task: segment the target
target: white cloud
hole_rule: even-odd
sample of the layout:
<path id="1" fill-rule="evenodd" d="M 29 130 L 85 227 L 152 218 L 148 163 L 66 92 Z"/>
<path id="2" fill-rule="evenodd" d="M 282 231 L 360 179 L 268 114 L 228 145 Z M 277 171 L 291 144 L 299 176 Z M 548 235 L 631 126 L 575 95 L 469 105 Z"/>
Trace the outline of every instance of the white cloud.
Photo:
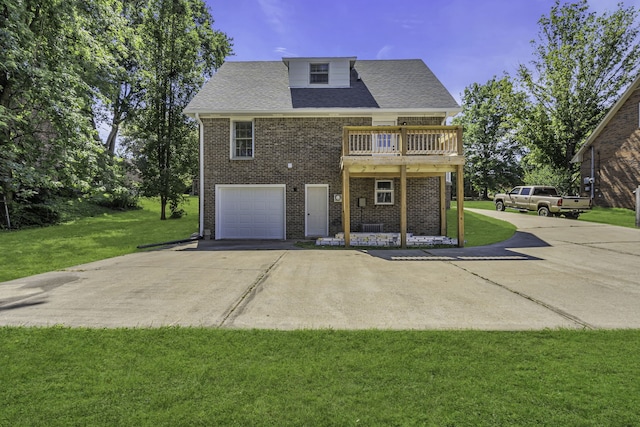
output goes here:
<path id="1" fill-rule="evenodd" d="M 376 59 L 388 59 L 392 50 L 393 46 L 389 45 L 386 45 L 380 49 L 377 53 L 376 55 Z"/>
<path id="2" fill-rule="evenodd" d="M 285 47 L 277 47 L 273 50 L 278 56 L 283 57 L 296 57 L 300 56 L 297 53 L 291 52 Z"/>
<path id="3" fill-rule="evenodd" d="M 257 0 L 262 10 L 266 17 L 269 24 L 277 33 L 282 34 L 286 33 L 286 22 L 287 8 L 283 5 L 281 0 Z"/>
<path id="4" fill-rule="evenodd" d="M 424 25 L 424 21 L 420 19 L 409 18 L 407 19 L 397 19 L 393 21 L 403 29 L 407 30 L 411 30 L 422 27 Z"/>

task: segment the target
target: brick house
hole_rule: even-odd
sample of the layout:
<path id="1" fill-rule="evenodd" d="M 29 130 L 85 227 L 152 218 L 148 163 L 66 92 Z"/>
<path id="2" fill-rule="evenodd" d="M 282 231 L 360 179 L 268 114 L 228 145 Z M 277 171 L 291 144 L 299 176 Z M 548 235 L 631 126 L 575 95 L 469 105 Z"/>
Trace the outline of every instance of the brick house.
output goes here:
<path id="1" fill-rule="evenodd" d="M 606 115 L 573 158 L 572 163 L 581 163 L 581 195 L 592 197 L 594 205 L 606 207 L 635 208 L 635 196 L 633 192 L 640 184 L 640 76 L 638 76 Z"/>
<path id="2" fill-rule="evenodd" d="M 345 232 L 345 244 L 349 245 L 351 232 L 361 230 L 367 224 L 381 224 L 385 232 L 401 232 L 404 244 L 407 232 L 422 235 L 441 235 L 446 233 L 445 191 L 447 174 L 461 169 L 464 163 L 460 127 L 445 126 L 446 119 L 458 113 L 461 108 L 422 60 L 358 60 L 354 57 L 328 58 L 285 58 L 281 61 L 226 62 L 187 106 L 184 113 L 198 120 L 200 131 L 200 234 L 218 239 L 285 239 L 319 237 Z"/>

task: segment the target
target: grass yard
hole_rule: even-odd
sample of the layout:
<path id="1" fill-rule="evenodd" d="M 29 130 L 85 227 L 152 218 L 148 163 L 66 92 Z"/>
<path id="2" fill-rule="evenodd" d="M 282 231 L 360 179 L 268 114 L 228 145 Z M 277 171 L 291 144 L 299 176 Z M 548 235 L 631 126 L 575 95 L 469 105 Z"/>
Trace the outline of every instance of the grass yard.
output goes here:
<path id="1" fill-rule="evenodd" d="M 532 426 L 542 425 L 621 426 L 640 425 L 640 330 L 585 331 L 561 330 L 510 332 L 460 331 L 355 331 L 309 330 L 287 331 L 187 328 L 113 329 L 0 327 L 0 426 L 136 425 L 145 426 L 217 425 L 226 426 L 433 425 L 478 426 L 509 425 Z M 191 200 L 186 218 L 159 222 L 158 202 L 145 200 L 142 210 L 127 212 L 103 212 L 54 227 L 0 233 L 0 281 L 137 251 L 136 245 L 186 238 L 197 229 L 197 201 Z M 509 224 L 466 211 L 464 216 L 467 246 L 491 243 L 509 238 L 516 229 Z M 451 209 L 449 223 L 455 227 L 457 210 Z M 611 221 L 611 214 L 604 213 L 604 220 Z"/>
<path id="2" fill-rule="evenodd" d="M 465 201 L 464 203 L 464 207 L 467 208 L 480 209 L 491 210 L 495 210 L 495 204 L 490 200 L 483 200 L 479 201 Z M 457 205 L 456 201 L 452 201 L 452 207 Z"/>
<path id="3" fill-rule="evenodd" d="M 479 246 L 483 246 L 503 241 L 513 236 L 516 231 L 516 227 L 510 223 L 464 210 L 464 232 L 465 247 Z M 457 238 L 457 206 L 455 202 L 452 202 L 451 207 L 447 212 L 447 236 Z M 471 208 L 476 206 L 469 206 L 469 202 L 465 202 L 465 208 Z"/>
<path id="4" fill-rule="evenodd" d="M 138 245 L 163 242 L 189 238 L 192 233 L 197 232 L 198 222 L 198 205 L 197 198 L 191 198 L 184 208 L 187 214 L 179 219 L 160 221 L 160 205 L 158 200 L 150 199 L 141 199 L 142 209 L 124 212 L 103 210 L 93 211 L 94 216 L 88 216 L 59 225 L 15 231 L 0 231 L 0 282 L 130 253 L 135 252 Z"/>
<path id="5" fill-rule="evenodd" d="M 591 211 L 581 214 L 578 220 L 583 221 L 601 223 L 626 227 L 635 228 L 635 213 L 633 210 L 620 208 L 606 208 L 594 206 Z M 491 201 L 465 201 L 465 208 L 470 208 L 490 210 L 495 210 L 495 204 Z M 522 214 L 514 210 L 508 209 L 506 211 L 516 214 Z M 537 212 L 528 212 L 529 215 L 537 215 Z M 455 206 L 455 202 L 453 202 L 451 206 Z"/>
<path id="6" fill-rule="evenodd" d="M 128 425 L 145 426 L 213 425 L 228 426 L 330 426 L 424 425 L 479 426 L 488 425 L 628 426 L 640 424 L 640 331 L 602 331 L 481 332 L 477 331 L 300 331 L 222 330 L 190 328 L 132 329 L 74 329 L 54 328 L 0 328 L 0 403 L 0 426 Z"/>
<path id="7" fill-rule="evenodd" d="M 621 226 L 635 228 L 635 213 L 633 210 L 618 208 L 610 208 L 594 207 L 591 211 L 580 215 L 579 220 Z"/>

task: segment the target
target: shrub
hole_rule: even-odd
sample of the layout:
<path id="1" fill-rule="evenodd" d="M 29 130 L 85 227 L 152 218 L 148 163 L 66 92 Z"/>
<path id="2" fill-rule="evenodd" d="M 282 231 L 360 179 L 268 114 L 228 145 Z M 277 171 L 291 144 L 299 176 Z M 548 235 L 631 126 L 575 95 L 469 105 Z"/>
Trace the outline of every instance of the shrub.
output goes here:
<path id="1" fill-rule="evenodd" d="M 42 227 L 58 223 L 60 220 L 60 213 L 56 206 L 48 203 L 27 203 L 29 204 L 12 203 L 10 206 L 10 212 L 11 224 L 14 229 L 29 227 Z"/>
<path id="2" fill-rule="evenodd" d="M 101 206 L 107 207 L 111 209 L 122 210 L 139 209 L 138 205 L 139 197 L 134 190 L 120 185 L 110 190 L 108 190 L 103 187 L 99 189 L 92 195 L 91 200 L 95 203 Z"/>
<path id="3" fill-rule="evenodd" d="M 169 206 L 171 214 L 170 215 L 170 219 L 180 219 L 185 213 L 184 209 L 180 208 L 180 204 L 184 202 L 185 198 L 181 195 L 170 199 L 169 202 Z"/>
<path id="4" fill-rule="evenodd" d="M 548 165 L 543 165 L 545 166 L 532 168 L 524 173 L 524 185 L 541 185 L 552 186 L 558 189 L 559 192 L 563 194 L 570 194 L 572 191 L 572 184 L 573 180 L 571 171 L 554 169 L 554 168 Z"/>

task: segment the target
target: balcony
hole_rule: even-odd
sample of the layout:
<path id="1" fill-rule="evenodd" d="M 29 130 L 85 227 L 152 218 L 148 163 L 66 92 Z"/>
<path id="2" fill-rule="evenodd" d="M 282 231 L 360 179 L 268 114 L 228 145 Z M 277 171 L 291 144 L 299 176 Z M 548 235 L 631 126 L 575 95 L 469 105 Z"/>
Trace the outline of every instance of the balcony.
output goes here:
<path id="1" fill-rule="evenodd" d="M 343 141 L 341 167 L 348 170 L 353 177 L 360 176 L 382 176 L 392 174 L 399 174 L 401 166 L 406 166 L 407 177 L 426 176 L 431 176 L 447 172 L 455 172 L 458 166 L 464 164 L 462 145 L 462 128 L 457 126 L 364 126 L 358 127 L 348 126 L 343 128 Z"/>
<path id="2" fill-rule="evenodd" d="M 465 161 L 463 153 L 462 134 L 462 126 L 345 126 L 343 130 L 343 138 L 341 162 L 342 180 L 342 220 L 344 231 L 344 244 L 348 247 L 351 243 L 351 223 L 350 178 L 398 178 L 400 182 L 399 196 L 400 216 L 400 243 L 403 248 L 407 246 L 407 179 L 429 177 L 438 177 L 440 191 L 439 200 L 433 200 L 440 206 L 440 229 L 442 235 L 446 234 L 446 212 L 445 203 L 446 173 L 456 172 L 456 194 L 458 202 L 458 246 L 464 246 L 464 215 L 463 210 L 464 194 L 463 169 Z"/>

